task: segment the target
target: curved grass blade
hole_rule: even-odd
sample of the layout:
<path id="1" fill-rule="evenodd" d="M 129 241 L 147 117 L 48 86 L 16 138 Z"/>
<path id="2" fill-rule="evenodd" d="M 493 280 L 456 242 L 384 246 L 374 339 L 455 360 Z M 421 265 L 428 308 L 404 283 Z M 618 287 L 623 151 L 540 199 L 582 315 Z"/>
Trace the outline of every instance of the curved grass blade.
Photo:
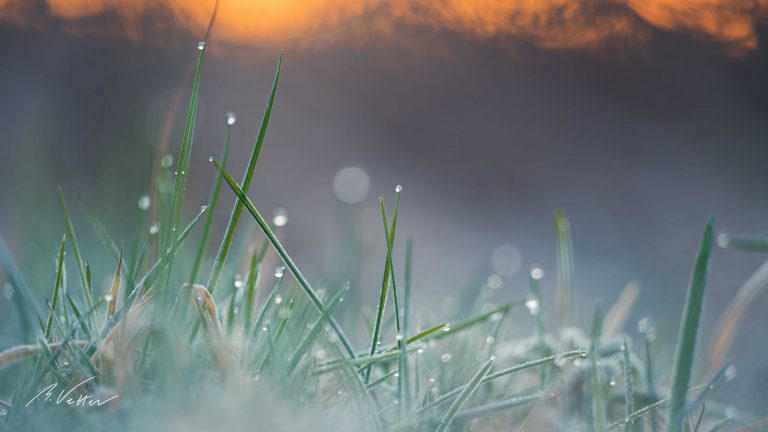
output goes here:
<path id="1" fill-rule="evenodd" d="M 281 51 L 274 79 L 263 117 L 260 129 L 248 163 L 244 177 L 239 187 L 245 195 L 249 190 L 252 178 L 261 152 L 268 127 L 278 85 L 284 56 L 284 52 Z M 212 293 L 215 291 L 225 263 L 243 207 L 243 202 L 240 200 L 236 200 L 226 230 L 207 283 L 208 290 Z M 220 167 L 221 174 L 225 173 L 224 169 Z"/>
<path id="2" fill-rule="evenodd" d="M 669 417 L 669 432 L 678 432 L 682 431 L 685 418 L 686 399 L 692 371 L 699 325 L 702 313 L 708 268 L 712 242 L 713 221 L 710 217 L 705 228 L 698 253 L 696 258 L 687 296 L 679 333 L 672 375 L 672 384 L 670 396 Z"/>

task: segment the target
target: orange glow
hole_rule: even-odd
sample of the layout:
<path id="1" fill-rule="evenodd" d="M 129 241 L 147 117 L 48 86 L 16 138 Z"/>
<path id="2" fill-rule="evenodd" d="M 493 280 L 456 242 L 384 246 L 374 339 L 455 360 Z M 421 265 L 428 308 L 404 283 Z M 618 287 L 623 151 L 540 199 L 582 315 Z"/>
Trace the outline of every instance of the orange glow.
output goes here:
<path id="1" fill-rule="evenodd" d="M 253 45 L 279 44 L 292 47 L 319 48 L 335 44 L 361 44 L 373 38 L 398 35 L 398 30 L 407 26 L 426 27 L 441 31 L 450 31 L 481 39 L 516 39 L 547 48 L 595 48 L 613 40 L 636 42 L 644 40 L 652 27 L 668 31 L 688 32 L 721 43 L 731 52 L 742 53 L 756 48 L 758 43 L 756 31 L 758 17 L 765 17 L 766 3 L 755 0 L 613 0 L 601 2 L 586 0 L 259 0 L 221 0 L 213 36 L 215 41 Z M 47 0 L 51 15 L 65 22 L 65 28 L 83 32 L 95 32 L 92 21 L 85 30 L 78 27 L 78 20 L 108 13 L 121 18 L 123 22 L 101 30 L 107 34 L 121 32 L 133 37 L 141 31 L 140 20 L 157 16 L 170 16 L 182 26 L 197 34 L 203 34 L 214 8 L 215 0 L 169 0 L 160 3 L 149 0 Z M 0 0 L 0 12 L 22 8 L 10 8 L 6 6 L 25 0 Z M 13 19 L 2 12 L 0 20 L 29 23 L 30 19 Z"/>

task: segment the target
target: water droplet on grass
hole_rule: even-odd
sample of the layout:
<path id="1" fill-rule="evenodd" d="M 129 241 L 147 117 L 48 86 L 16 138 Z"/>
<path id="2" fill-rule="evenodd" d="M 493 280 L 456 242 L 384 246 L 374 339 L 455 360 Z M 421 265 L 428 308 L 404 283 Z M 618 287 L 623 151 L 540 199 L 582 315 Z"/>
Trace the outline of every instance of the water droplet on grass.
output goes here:
<path id="1" fill-rule="evenodd" d="M 273 224 L 277 227 L 281 227 L 287 224 L 287 216 L 286 211 L 282 208 L 276 208 L 273 213 Z"/>
<path id="2" fill-rule="evenodd" d="M 142 210 L 146 210 L 150 207 L 151 203 L 151 199 L 150 199 L 149 195 L 142 195 L 138 201 L 138 207 Z"/>
<path id="3" fill-rule="evenodd" d="M 525 305 L 528 310 L 530 314 L 535 316 L 539 314 L 540 310 L 540 305 L 537 299 L 528 299 L 525 303 Z"/>
<path id="4" fill-rule="evenodd" d="M 530 269 L 530 277 L 535 280 L 541 280 L 544 276 L 544 272 L 542 268 L 538 266 L 532 266 Z"/>
<path id="5" fill-rule="evenodd" d="M 233 112 L 229 112 L 226 116 L 228 125 L 232 125 L 235 124 L 236 120 L 236 117 L 234 113 Z"/>
<path id="6" fill-rule="evenodd" d="M 165 168 L 168 168 L 172 166 L 173 162 L 173 157 L 170 154 L 164 155 L 161 160 L 161 166 Z"/>
<path id="7" fill-rule="evenodd" d="M 448 353 L 446 353 L 441 356 L 441 361 L 443 362 L 447 362 L 451 360 L 452 359 L 452 355 Z"/>
<path id="8" fill-rule="evenodd" d="M 274 303 L 279 305 L 280 304 L 281 304 L 283 300 L 281 296 L 279 295 L 275 297 Z"/>
<path id="9" fill-rule="evenodd" d="M 274 272 L 274 276 L 278 278 L 279 278 L 283 277 L 285 269 L 285 267 L 283 266 L 279 266 L 275 268 Z"/>
<path id="10" fill-rule="evenodd" d="M 200 41 L 197 46 L 199 50 L 203 50 L 205 47 L 206 43 L 204 41 Z"/>
<path id="11" fill-rule="evenodd" d="M 733 365 L 729 365 L 726 369 L 724 373 L 726 381 L 732 381 L 736 376 L 736 367 Z"/>
<path id="12" fill-rule="evenodd" d="M 450 332 L 451 328 L 451 324 L 450 323 L 446 323 L 442 328 L 442 331 L 446 332 Z"/>
<path id="13" fill-rule="evenodd" d="M 400 186 L 399 184 L 395 187 L 395 191 L 398 193 L 402 192 L 403 188 L 401 184 Z"/>
<path id="14" fill-rule="evenodd" d="M 159 231 L 159 224 L 157 223 L 155 223 L 151 225 L 149 230 L 150 234 L 154 235 L 158 233 Z"/>

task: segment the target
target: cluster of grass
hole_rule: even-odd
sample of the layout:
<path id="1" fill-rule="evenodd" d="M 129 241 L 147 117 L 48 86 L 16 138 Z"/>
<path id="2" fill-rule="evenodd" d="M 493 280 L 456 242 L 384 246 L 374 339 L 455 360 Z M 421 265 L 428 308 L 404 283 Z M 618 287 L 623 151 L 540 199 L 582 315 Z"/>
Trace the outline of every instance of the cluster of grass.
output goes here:
<path id="1" fill-rule="evenodd" d="M 722 367 L 704 378 L 704 386 L 691 386 L 713 229 L 711 221 L 706 225 L 689 288 L 668 389 L 656 380 L 652 353 L 653 331 L 647 324 L 638 348 L 622 330 L 633 296 L 622 297 L 604 316 L 598 307 L 589 333 L 572 326 L 572 276 L 573 262 L 569 223 L 563 215 L 556 216 L 558 239 L 558 277 L 557 326 L 545 321 L 539 286 L 540 273 L 530 272 L 531 296 L 493 308 L 481 308 L 477 289 L 467 296 L 469 315 L 447 322 L 420 322 L 411 305 L 412 244 L 408 243 L 403 265 L 394 252 L 401 187 L 397 187 L 391 214 L 379 199 L 386 253 L 376 314 L 346 325 L 368 330 L 369 342 L 358 347 L 333 314 L 342 304 L 349 285 L 317 291 L 299 269 L 248 195 L 267 130 L 280 77 L 281 57 L 256 142 L 240 183 L 225 169 L 234 117 L 230 115 L 220 161 L 210 159 L 217 174 L 209 201 L 188 223 L 182 223 L 205 47 L 201 44 L 184 134 L 175 169 L 157 160 L 150 220 L 141 220 L 138 229 L 128 249 L 118 245 L 93 212 L 79 203 L 93 231 L 114 260 L 114 276 L 108 292 L 97 292 L 64 197 L 59 194 L 65 229 L 56 256 L 55 284 L 45 302 L 38 302 L 4 244 L 0 241 L 0 257 L 12 296 L 21 344 L 0 353 L 0 373 L 17 373 L 16 387 L 0 390 L 0 428 L 8 430 L 177 430 L 254 426 L 268 430 L 373 430 L 377 431 L 468 430 L 609 430 L 644 431 L 721 430 L 750 420 L 707 400 L 708 391 L 724 374 Z M 213 216 L 220 207 L 220 189 L 230 190 L 237 198 L 206 280 Z M 511 311 L 528 308 L 535 330 L 529 338 L 516 341 L 504 336 L 513 325 Z M 87 394 L 108 404 L 89 408 L 54 403 L 61 389 L 70 389 L 85 380 L 70 396 Z M 243 216 L 253 218 L 264 235 L 261 243 L 236 232 Z M 59 383 L 52 401 L 27 403 L 52 382 Z M 67 287 L 66 266 L 75 267 L 77 288 Z M 266 270 L 266 257 L 276 253 L 283 265 Z M 187 244 L 191 231 L 199 230 L 197 246 Z M 222 283 L 228 274 L 244 275 Z"/>

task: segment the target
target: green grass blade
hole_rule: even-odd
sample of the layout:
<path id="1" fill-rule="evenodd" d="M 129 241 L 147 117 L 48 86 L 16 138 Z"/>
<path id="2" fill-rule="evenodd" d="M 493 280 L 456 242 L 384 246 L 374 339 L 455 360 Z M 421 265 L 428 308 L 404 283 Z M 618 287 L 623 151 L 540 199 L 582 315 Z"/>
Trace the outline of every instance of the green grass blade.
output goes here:
<path id="1" fill-rule="evenodd" d="M 405 278 L 403 302 L 403 319 L 401 333 L 403 341 L 407 341 L 409 337 L 410 315 L 411 282 L 412 262 L 412 239 L 408 238 L 406 245 L 405 270 Z M 401 420 L 411 409 L 411 403 L 412 405 L 409 365 L 406 353 L 407 342 L 399 344 L 401 353 L 398 368 L 400 372 L 398 377 L 400 381 L 399 385 L 402 390 L 400 403 L 401 411 Z"/>
<path id="2" fill-rule="evenodd" d="M 312 303 L 320 313 L 325 310 L 325 306 L 307 280 L 298 268 L 285 249 L 279 241 L 267 223 L 242 190 L 227 171 L 222 169 L 220 164 L 213 159 L 212 162 L 216 168 L 221 170 L 225 180 L 255 220 L 292 274 L 296 279 L 303 290 Z M 330 317 L 329 323 L 336 333 L 345 349 L 351 358 L 355 358 L 355 352 L 349 340 L 336 320 Z"/>
<path id="3" fill-rule="evenodd" d="M 87 339 L 92 339 L 91 332 L 86 321 L 82 317 L 82 315 L 76 303 L 68 293 L 66 293 L 66 297 L 75 316 L 77 321 L 80 325 L 83 332 Z"/>
<path id="4" fill-rule="evenodd" d="M 554 355 L 529 361 L 507 368 L 489 374 L 482 380 L 481 384 L 512 374 L 535 367 L 551 364 L 558 360 L 562 360 L 576 358 L 583 358 L 587 353 L 582 350 L 574 350 L 558 355 Z M 433 407 L 441 404 L 453 398 L 462 392 L 465 386 L 461 386 L 450 391 L 433 400 L 419 408 L 418 412 L 422 412 Z"/>
<path id="5" fill-rule="evenodd" d="M 244 299 L 244 327 L 246 331 L 250 331 L 252 323 L 253 310 L 256 299 L 256 292 L 257 282 L 260 278 L 261 270 L 261 261 L 263 258 L 263 254 L 259 254 L 259 251 L 254 251 L 251 258 Z"/>
<path id="6" fill-rule="evenodd" d="M 137 281 L 136 284 L 137 289 L 132 292 L 134 299 L 136 295 L 142 295 L 150 289 L 157 275 L 167 264 L 172 254 L 181 247 L 184 241 L 198 222 L 202 215 L 207 211 L 203 207 L 177 238 L 173 246 L 167 249 L 163 255 L 158 259 L 142 278 Z"/>
<path id="7" fill-rule="evenodd" d="M 180 224 L 186 188 L 192 146 L 198 106 L 200 79 L 206 51 L 205 44 L 201 42 L 198 46 L 200 52 L 198 58 L 194 73 L 192 90 L 188 107 L 184 132 L 180 152 L 177 163 L 173 192 L 171 196 L 171 207 L 168 216 L 168 221 L 163 230 L 163 244 L 166 245 L 172 244 L 171 241 L 175 241 L 175 231 Z"/>
<path id="8" fill-rule="evenodd" d="M 207 252 L 211 226 L 213 223 L 220 193 L 222 177 L 221 172 L 217 172 L 214 183 L 208 203 L 208 214 L 204 224 L 197 254 L 194 262 L 189 280 L 190 283 L 195 283 L 201 263 Z M 226 167 L 234 122 L 234 115 L 230 113 L 227 117 L 227 125 L 225 141 L 221 156 L 222 166 Z"/>
<path id="9" fill-rule="evenodd" d="M 349 290 L 349 284 L 345 284 L 343 288 L 329 300 L 326 310 L 322 314 L 314 323 L 309 331 L 302 340 L 288 362 L 284 375 L 289 376 L 312 345 L 333 312 L 343 299 L 343 295 Z"/>
<path id="10" fill-rule="evenodd" d="M 64 198 L 61 187 L 58 190 L 58 196 L 61 208 L 65 219 L 66 229 L 75 258 L 82 284 L 84 297 L 89 308 L 93 307 L 94 302 L 92 294 L 92 288 L 86 275 L 86 271 L 75 232 Z"/>
<path id="11" fill-rule="evenodd" d="M 599 363 L 600 359 L 599 340 L 602 329 L 602 322 L 603 318 L 600 306 L 595 309 L 592 325 L 590 353 L 589 351 L 591 372 L 590 375 L 590 382 L 591 386 L 593 426 L 594 430 L 598 432 L 604 432 L 606 429 L 606 403 L 603 394 L 603 390 Z"/>
<path id="12" fill-rule="evenodd" d="M 401 188 L 399 185 L 396 189 L 396 201 L 391 230 L 388 227 L 386 211 L 383 198 L 379 198 L 379 202 L 380 206 L 384 229 L 387 252 L 385 262 L 384 278 L 382 285 L 376 319 L 371 341 L 370 354 L 374 354 L 380 342 L 381 329 L 384 312 L 385 310 L 389 284 L 391 283 L 394 303 L 394 314 L 396 330 L 397 334 L 402 337 L 400 319 L 400 313 L 392 257 L 392 248 L 394 240 Z M 399 379 L 397 401 L 401 400 L 402 381 L 403 380 Z M 371 368 L 365 371 L 365 379 L 366 385 L 370 378 Z M 402 344 L 399 338 L 396 344 L 399 348 Z"/>
<path id="13" fill-rule="evenodd" d="M 494 412 L 524 405 L 535 402 L 541 399 L 544 395 L 541 391 L 533 394 L 513 397 L 502 400 L 477 407 L 460 411 L 456 414 L 455 419 L 458 420 L 464 420 L 474 418 Z"/>
<path id="14" fill-rule="evenodd" d="M 441 422 L 435 432 L 442 432 L 446 431 L 453 420 L 456 414 L 463 405 L 480 384 L 483 378 L 487 375 L 494 363 L 494 359 L 492 357 L 478 370 L 453 403 L 445 414 Z"/>
<path id="15" fill-rule="evenodd" d="M 284 55 L 281 51 L 278 63 L 269 97 L 266 106 L 258 136 L 252 151 L 244 177 L 239 187 L 245 195 L 248 193 L 253 175 L 261 152 L 271 116 L 276 93 L 278 86 Z M 236 200 L 226 230 L 207 283 L 207 289 L 212 293 L 215 291 L 223 269 L 243 207 L 242 200 Z M 223 175 L 224 170 L 220 169 Z"/>
<path id="16" fill-rule="evenodd" d="M 692 371 L 699 325 L 702 313 L 708 268 L 712 242 L 713 221 L 710 217 L 705 228 L 698 253 L 695 262 L 688 291 L 679 334 L 678 338 L 673 370 L 668 417 L 669 424 L 668 431 L 673 432 L 682 432 L 685 418 L 686 399 Z"/>
<path id="17" fill-rule="evenodd" d="M 573 248 L 569 221 L 563 213 L 559 212 L 555 214 L 555 223 L 557 232 L 558 244 L 557 266 L 558 274 L 558 280 L 557 303 L 559 324 L 561 328 L 572 325 L 573 315 L 573 281 L 574 275 Z"/>
<path id="18" fill-rule="evenodd" d="M 64 260 L 64 255 L 66 243 L 66 233 L 62 237 L 57 263 L 57 268 L 52 297 L 52 311 L 49 315 L 44 334 L 46 340 L 49 341 L 53 320 L 56 319 L 55 312 L 58 304 L 59 294 L 59 289 L 61 285 L 63 273 L 62 269 Z"/>
<path id="19" fill-rule="evenodd" d="M 39 320 L 41 315 L 38 304 L 35 300 L 26 281 L 6 245 L 5 241 L 0 236 L 0 264 L 4 270 L 5 276 L 12 286 L 14 291 L 12 298 L 14 302 L 20 329 L 24 341 L 31 341 L 34 339 L 33 328 L 35 320 Z"/>

